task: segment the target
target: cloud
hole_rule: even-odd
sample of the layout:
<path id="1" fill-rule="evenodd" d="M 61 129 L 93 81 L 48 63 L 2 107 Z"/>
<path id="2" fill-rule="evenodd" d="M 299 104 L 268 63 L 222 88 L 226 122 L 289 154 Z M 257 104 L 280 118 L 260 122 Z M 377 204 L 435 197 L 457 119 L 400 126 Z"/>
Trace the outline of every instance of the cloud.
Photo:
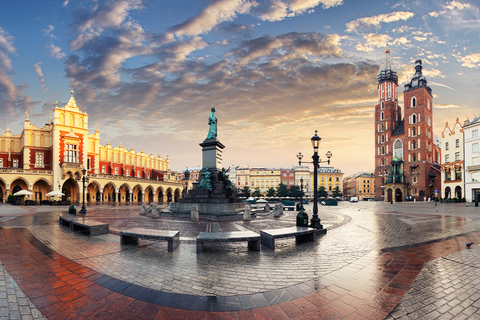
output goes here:
<path id="1" fill-rule="evenodd" d="M 387 34 L 380 34 L 370 33 L 363 36 L 363 37 L 365 41 L 364 43 L 358 43 L 355 47 L 358 51 L 369 52 L 373 51 L 375 47 L 385 47 L 388 42 L 390 38 Z"/>
<path id="2" fill-rule="evenodd" d="M 464 57 L 458 56 L 457 57 L 457 61 L 458 61 L 462 64 L 460 65 L 466 67 L 471 68 L 476 68 L 480 67 L 480 53 L 472 53 Z"/>
<path id="3" fill-rule="evenodd" d="M 367 27 L 373 26 L 375 27 L 379 27 L 381 23 L 389 23 L 398 21 L 403 20 L 407 20 L 414 16 L 414 12 L 402 11 L 397 11 L 391 13 L 385 14 L 381 14 L 376 16 L 366 17 L 361 18 L 351 21 L 346 24 L 346 32 L 357 32 L 361 29 Z"/>
<path id="4" fill-rule="evenodd" d="M 271 1 L 267 7 L 261 8 L 258 10 L 260 11 L 259 18 L 264 21 L 279 21 L 284 19 L 288 17 L 293 17 L 305 13 L 309 13 L 313 12 L 314 8 L 321 4 L 323 9 L 328 9 L 332 7 L 338 6 L 343 4 L 343 0 L 296 0 L 292 1 L 278 0 L 274 0 L 276 1 Z"/>
<path id="5" fill-rule="evenodd" d="M 53 39 L 55 39 L 56 38 L 54 34 L 53 33 L 54 29 L 55 29 L 53 25 L 48 25 L 46 29 L 42 30 L 44 31 L 44 36 L 49 37 Z"/>
<path id="6" fill-rule="evenodd" d="M 471 5 L 467 3 L 465 3 L 459 2 L 454 0 L 444 5 L 445 8 L 448 9 L 452 10 L 456 9 L 461 10 L 466 9 L 471 7 Z"/>
<path id="7" fill-rule="evenodd" d="M 238 15 L 247 13 L 255 3 L 245 0 L 217 0 L 207 7 L 194 17 L 182 23 L 171 28 L 171 31 L 178 36 L 194 36 L 203 34 L 211 30 L 222 22 L 233 20 Z"/>
<path id="8" fill-rule="evenodd" d="M 48 50 L 48 55 L 56 59 L 62 59 L 66 57 L 66 54 L 61 51 L 61 48 L 56 46 L 52 43 L 51 43 L 46 46 L 46 47 Z"/>
<path id="9" fill-rule="evenodd" d="M 40 65 L 42 64 L 42 62 L 38 62 L 34 64 L 34 68 L 37 75 L 41 84 L 41 87 L 44 88 L 45 86 L 45 81 L 42 69 Z"/>
<path id="10" fill-rule="evenodd" d="M 457 109 L 461 108 L 461 107 L 457 105 L 447 104 L 436 104 L 435 103 L 434 108 L 439 109 Z"/>

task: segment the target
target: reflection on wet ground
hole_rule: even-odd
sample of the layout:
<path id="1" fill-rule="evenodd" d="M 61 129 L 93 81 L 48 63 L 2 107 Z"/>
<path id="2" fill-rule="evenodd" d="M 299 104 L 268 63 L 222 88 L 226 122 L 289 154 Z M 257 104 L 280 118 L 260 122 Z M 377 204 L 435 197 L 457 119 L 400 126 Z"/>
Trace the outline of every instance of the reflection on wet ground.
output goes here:
<path id="1" fill-rule="evenodd" d="M 410 203 L 394 204 L 372 202 L 354 204 L 346 203 L 331 207 L 320 206 L 319 215 L 328 232 L 315 242 L 298 245 L 291 239 L 280 240 L 275 251 L 262 247 L 262 252 L 252 252 L 243 244 L 222 244 L 209 246 L 204 254 L 196 255 L 194 238 L 199 232 L 209 230 L 227 231 L 248 229 L 257 232 L 263 229 L 286 227 L 295 224 L 296 212 L 286 211 L 279 220 L 269 216 L 256 217 L 250 222 L 244 222 L 240 217 L 214 220 L 204 216 L 199 223 L 191 223 L 188 216 L 172 216 L 163 214 L 159 220 L 139 215 L 139 207 L 114 207 L 100 206 L 89 208 L 89 218 L 109 223 L 113 234 L 94 237 L 74 233 L 58 224 L 58 214 L 63 211 L 38 211 L 34 214 L 0 219 L 2 227 L 27 227 L 34 239 L 24 233 L 25 237 L 32 241 L 38 240 L 52 251 L 62 255 L 73 261 L 123 283 L 136 285 L 156 292 L 178 294 L 185 296 L 207 297 L 212 296 L 250 299 L 260 294 L 272 306 L 278 303 L 291 301 L 325 288 L 340 296 L 350 295 L 361 286 L 364 295 L 374 295 L 388 287 L 395 298 L 388 303 L 385 299 L 376 307 L 383 312 L 391 311 L 416 278 L 424 263 L 439 256 L 438 245 L 434 251 L 419 249 L 446 243 L 460 236 L 468 236 L 480 230 L 480 221 L 477 217 L 479 209 L 467 204 Z M 120 245 L 117 233 L 119 229 L 139 226 L 156 229 L 180 230 L 181 244 L 173 253 L 166 250 L 166 243 L 140 240 L 138 246 Z M 415 257 L 420 251 L 422 259 L 417 262 Z M 445 248 L 451 250 L 456 245 Z"/>

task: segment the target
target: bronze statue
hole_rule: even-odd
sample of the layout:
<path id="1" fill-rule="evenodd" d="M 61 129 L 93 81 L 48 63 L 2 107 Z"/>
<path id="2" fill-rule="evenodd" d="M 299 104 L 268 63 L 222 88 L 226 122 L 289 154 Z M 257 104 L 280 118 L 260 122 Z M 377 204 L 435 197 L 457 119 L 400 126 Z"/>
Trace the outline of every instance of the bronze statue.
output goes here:
<path id="1" fill-rule="evenodd" d="M 207 139 L 214 138 L 218 137 L 217 136 L 217 119 L 215 115 L 215 109 L 213 106 L 211 109 L 211 112 L 208 119 L 208 123 L 210 127 L 209 130 L 207 137 Z"/>

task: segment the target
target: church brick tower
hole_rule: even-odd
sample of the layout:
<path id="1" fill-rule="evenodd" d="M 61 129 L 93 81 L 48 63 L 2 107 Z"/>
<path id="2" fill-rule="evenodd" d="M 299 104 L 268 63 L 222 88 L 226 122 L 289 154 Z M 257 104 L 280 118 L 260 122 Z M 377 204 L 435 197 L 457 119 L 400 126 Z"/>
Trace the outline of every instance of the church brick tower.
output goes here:
<path id="1" fill-rule="evenodd" d="M 378 76 L 378 85 L 379 103 L 375 109 L 375 199 L 389 201 L 422 200 L 435 197 L 435 192 L 440 187 L 441 178 L 439 162 L 440 156 L 439 138 L 433 134 L 433 101 L 432 92 L 422 71 L 422 61 L 418 59 L 415 63 L 415 73 L 410 82 L 405 85 L 404 96 L 404 118 L 401 117 L 401 109 L 398 105 L 397 98 L 397 74 L 391 69 L 390 58 L 390 52 L 387 48 L 384 68 L 380 72 Z"/>

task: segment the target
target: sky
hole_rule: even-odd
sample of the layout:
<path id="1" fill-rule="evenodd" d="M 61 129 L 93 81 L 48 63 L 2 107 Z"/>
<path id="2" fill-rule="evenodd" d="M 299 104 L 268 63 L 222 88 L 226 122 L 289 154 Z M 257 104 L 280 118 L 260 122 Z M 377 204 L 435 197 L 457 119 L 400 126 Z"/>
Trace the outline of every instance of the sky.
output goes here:
<path id="1" fill-rule="evenodd" d="M 226 146 L 223 152 L 223 166 L 246 165 L 253 167 L 290 167 L 298 165 L 296 154 L 301 151 L 306 162 L 313 152 L 310 140 L 317 130 L 322 139 L 319 153 L 323 161 L 328 150 L 332 152 L 331 165 L 347 174 L 374 169 L 374 107 L 377 103 L 377 75 L 384 58 L 386 46 L 391 50 L 392 64 L 399 76 L 399 91 L 414 74 L 414 60 L 423 59 L 424 73 L 434 93 L 434 132 L 440 136 L 447 121 L 452 125 L 458 116 L 461 122 L 479 115 L 480 85 L 480 6 L 478 1 L 441 1 L 275 0 L 174 0 L 37 0 L 2 1 L 0 16 L 0 132 L 21 133 L 26 111 L 32 124 L 42 128 L 57 102 L 62 107 L 67 103 L 72 89 L 78 106 L 88 110 L 90 134 L 99 126 L 101 143 L 132 148 L 139 152 L 170 157 L 170 168 L 174 170 L 202 166 L 201 142 L 207 137 L 210 108 L 215 107 L 218 120 L 218 139 Z M 403 94 L 399 94 L 399 102 L 403 107 Z"/>

